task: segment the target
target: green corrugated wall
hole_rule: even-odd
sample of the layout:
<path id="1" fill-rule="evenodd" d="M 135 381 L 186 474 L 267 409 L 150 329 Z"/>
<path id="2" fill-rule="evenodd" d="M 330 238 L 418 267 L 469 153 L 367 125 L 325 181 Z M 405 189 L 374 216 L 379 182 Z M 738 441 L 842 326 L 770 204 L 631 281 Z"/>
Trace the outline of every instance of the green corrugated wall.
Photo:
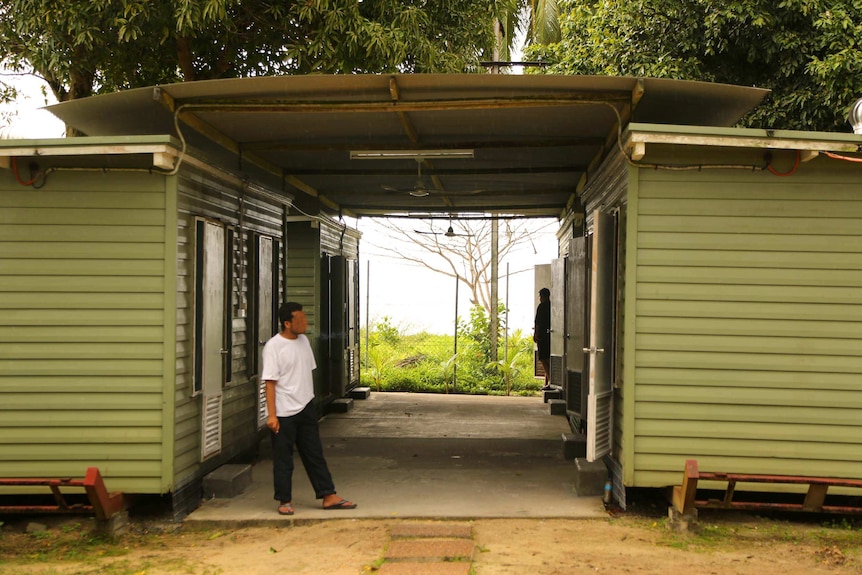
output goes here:
<path id="1" fill-rule="evenodd" d="M 159 492 L 163 486 L 163 385 L 165 332 L 165 177 L 138 173 L 52 172 L 41 189 L 17 184 L 11 170 L 0 170 L 0 390 L 0 475 L 7 477 L 83 477 L 88 466 L 98 466 L 110 489 L 131 492 Z"/>
<path id="2" fill-rule="evenodd" d="M 679 484 L 685 459 L 696 458 L 702 470 L 862 478 L 862 167 L 821 157 L 801 165 L 791 177 L 777 177 L 766 171 L 726 170 L 681 171 L 638 170 L 636 188 L 629 191 L 631 209 L 636 211 L 636 268 L 626 273 L 636 280 L 635 333 L 626 333 L 626 347 L 634 350 L 634 397 L 625 397 L 634 406 L 625 435 L 634 439 L 634 451 L 626 453 L 624 474 L 629 485 L 644 487 Z M 755 153 L 751 163 L 760 162 L 763 152 Z"/>

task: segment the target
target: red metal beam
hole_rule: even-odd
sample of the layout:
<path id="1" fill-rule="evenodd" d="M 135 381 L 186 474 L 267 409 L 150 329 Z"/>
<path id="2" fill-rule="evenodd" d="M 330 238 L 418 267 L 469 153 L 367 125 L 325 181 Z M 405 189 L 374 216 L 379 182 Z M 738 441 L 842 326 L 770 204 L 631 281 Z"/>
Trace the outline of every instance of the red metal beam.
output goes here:
<path id="1" fill-rule="evenodd" d="M 46 486 L 50 488 L 56 502 L 54 506 L 38 505 L 22 505 L 0 506 L 0 513 L 94 513 L 98 520 L 107 520 L 124 509 L 124 502 L 122 492 L 108 493 L 98 467 L 89 467 L 83 480 L 67 478 L 0 478 L 0 486 Z M 69 505 L 65 500 L 60 488 L 82 488 L 90 501 L 90 505 L 82 504 Z"/>

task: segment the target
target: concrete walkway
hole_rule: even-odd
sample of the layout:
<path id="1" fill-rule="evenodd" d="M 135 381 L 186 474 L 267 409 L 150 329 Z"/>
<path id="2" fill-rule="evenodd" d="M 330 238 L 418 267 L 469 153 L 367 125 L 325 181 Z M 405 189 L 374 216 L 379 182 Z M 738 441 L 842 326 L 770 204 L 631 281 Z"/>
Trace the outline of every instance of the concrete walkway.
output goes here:
<path id="1" fill-rule="evenodd" d="M 369 399 L 355 400 L 353 409 L 344 414 L 329 414 L 320 423 L 326 456 L 339 494 L 359 504 L 357 510 L 321 510 L 298 459 L 294 477 L 294 516 L 278 516 L 272 494 L 272 465 L 268 455 L 252 467 L 252 485 L 231 499 L 210 499 L 186 518 L 186 522 L 223 522 L 250 524 L 308 519 L 357 518 L 421 518 L 432 519 L 590 517 L 606 516 L 600 497 L 579 497 L 574 488 L 575 464 L 562 458 L 562 434 L 570 431 L 565 416 L 550 415 L 549 406 L 538 397 L 499 397 L 397 393 L 372 393 Z"/>

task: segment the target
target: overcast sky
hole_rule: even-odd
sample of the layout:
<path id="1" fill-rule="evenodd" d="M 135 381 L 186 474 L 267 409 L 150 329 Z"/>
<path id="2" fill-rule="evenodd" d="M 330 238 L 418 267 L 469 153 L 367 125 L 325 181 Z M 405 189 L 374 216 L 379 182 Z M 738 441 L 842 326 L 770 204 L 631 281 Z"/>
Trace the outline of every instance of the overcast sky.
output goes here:
<path id="1" fill-rule="evenodd" d="M 362 234 L 360 260 L 361 324 L 366 327 L 366 318 L 370 318 L 372 327 L 385 316 L 390 317 L 394 325 L 404 332 L 412 333 L 425 330 L 432 333 L 445 334 L 454 333 L 455 311 L 455 279 L 429 270 L 420 264 L 407 262 L 385 254 L 374 247 L 386 243 L 386 235 L 375 229 L 374 220 L 361 219 L 357 225 Z M 543 228 L 534 234 L 531 241 L 520 242 L 499 265 L 498 297 L 503 304 L 508 302 L 510 330 L 520 329 L 531 335 L 539 286 L 534 286 L 534 266 L 549 263 L 557 256 L 556 222 L 545 218 Z M 458 316 L 469 319 L 469 293 L 463 282 L 459 287 Z"/>

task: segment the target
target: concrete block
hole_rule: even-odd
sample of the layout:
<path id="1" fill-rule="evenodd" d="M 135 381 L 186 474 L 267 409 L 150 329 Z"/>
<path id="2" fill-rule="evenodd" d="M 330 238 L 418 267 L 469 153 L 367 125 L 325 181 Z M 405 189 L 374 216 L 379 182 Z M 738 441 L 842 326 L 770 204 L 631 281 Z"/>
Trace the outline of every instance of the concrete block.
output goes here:
<path id="1" fill-rule="evenodd" d="M 693 509 L 689 512 L 684 514 L 672 506 L 668 508 L 669 521 L 672 528 L 677 531 L 682 532 L 696 532 L 698 528 L 698 509 Z"/>
<path id="2" fill-rule="evenodd" d="M 542 392 L 543 402 L 546 403 L 553 399 L 561 399 L 561 391 L 556 389 L 550 390 L 543 390 Z"/>
<path id="3" fill-rule="evenodd" d="M 231 498 L 239 494 L 252 483 L 252 467 L 248 464 L 227 464 L 220 467 L 203 478 L 203 490 L 205 498 Z"/>
<path id="4" fill-rule="evenodd" d="M 575 478 L 575 487 L 579 496 L 601 496 L 604 492 L 604 486 L 609 477 L 607 466 L 601 461 L 589 462 L 584 458 L 575 458 L 576 471 Z"/>
<path id="5" fill-rule="evenodd" d="M 124 510 L 113 515 L 106 520 L 96 520 L 96 532 L 110 538 L 114 538 L 127 532 L 129 528 L 129 519 L 127 510 Z"/>
<path id="6" fill-rule="evenodd" d="M 352 410 L 354 401 L 352 398 L 340 398 L 331 402 L 328 407 L 327 410 L 328 413 L 346 413 Z"/>
<path id="7" fill-rule="evenodd" d="M 46 532 L 48 529 L 47 525 L 41 523 L 35 522 L 29 522 L 25 528 L 25 532 L 29 534 L 39 533 Z"/>
<path id="8" fill-rule="evenodd" d="M 566 415 L 566 410 L 567 406 L 565 400 L 553 399 L 548 401 L 550 415 Z"/>
<path id="9" fill-rule="evenodd" d="M 579 434 L 567 433 L 563 433 L 561 437 L 561 454 L 563 459 L 568 460 L 573 460 L 577 458 L 586 458 L 586 436 Z"/>
<path id="10" fill-rule="evenodd" d="M 368 387 L 355 387 L 348 392 L 348 397 L 352 399 L 360 400 L 364 400 L 369 398 L 372 390 Z"/>

